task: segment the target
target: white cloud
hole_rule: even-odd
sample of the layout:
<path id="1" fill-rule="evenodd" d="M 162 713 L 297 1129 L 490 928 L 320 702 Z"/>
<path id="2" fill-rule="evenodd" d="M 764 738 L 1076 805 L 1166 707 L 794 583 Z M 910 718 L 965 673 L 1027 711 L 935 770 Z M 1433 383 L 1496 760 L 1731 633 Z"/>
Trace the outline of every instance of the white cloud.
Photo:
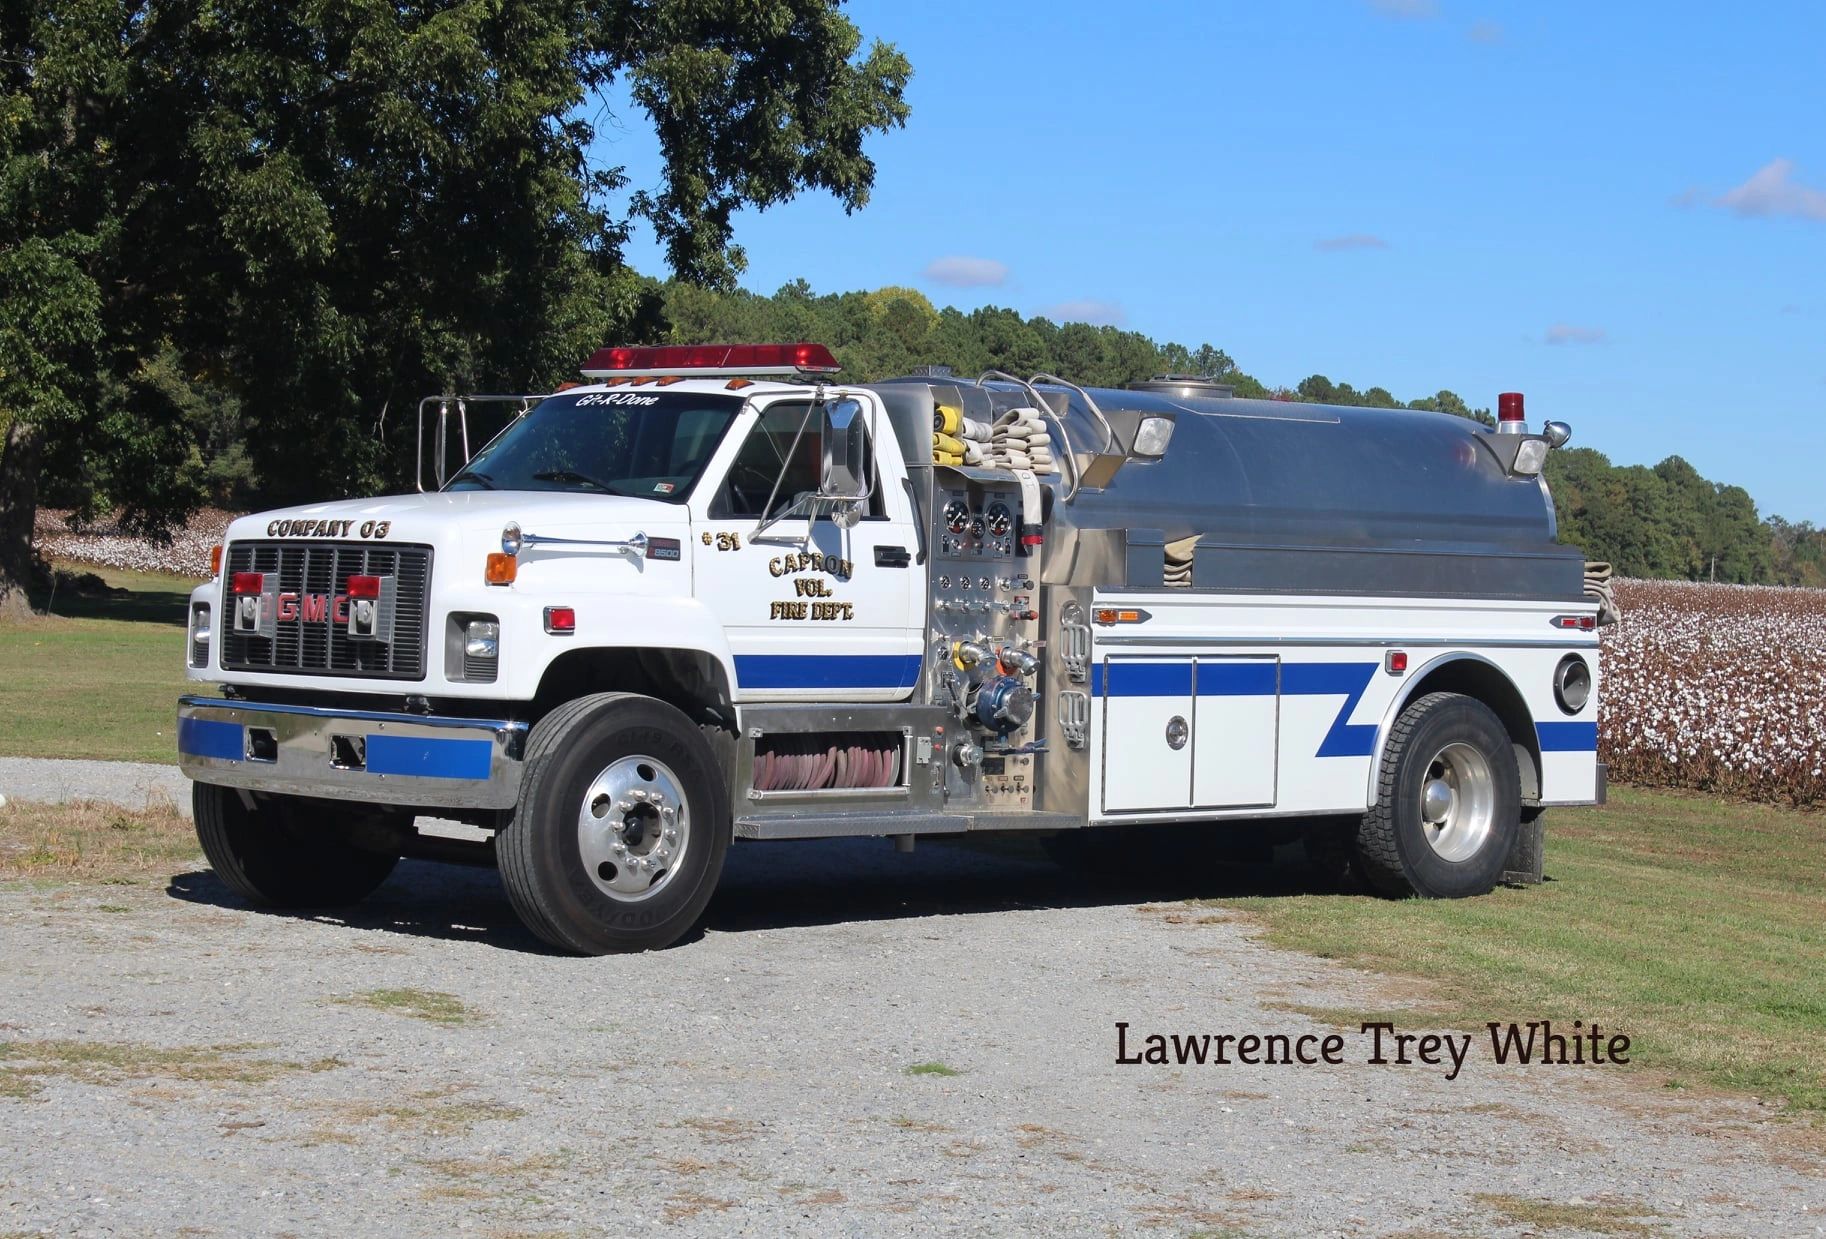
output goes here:
<path id="1" fill-rule="evenodd" d="M 1504 28 L 1497 22 L 1486 20 L 1479 20 L 1473 24 L 1466 34 L 1470 40 L 1481 44 L 1492 45 L 1502 43 L 1505 37 Z"/>
<path id="2" fill-rule="evenodd" d="M 1384 16 L 1400 19 L 1429 19 L 1437 16 L 1438 8 L 1436 0 L 1370 0 L 1371 6 Z"/>
<path id="3" fill-rule="evenodd" d="M 1115 303 L 1094 299 L 1077 299 L 1054 305 L 1041 310 L 1042 315 L 1059 323 L 1082 322 L 1097 325 L 1119 325 L 1125 320 L 1125 313 L 1121 306 Z"/>
<path id="4" fill-rule="evenodd" d="M 966 256 L 945 256 L 937 259 L 928 264 L 923 273 L 926 280 L 957 287 L 999 286 L 1007 280 L 1008 268 L 1004 263 L 991 259 Z"/>
<path id="5" fill-rule="evenodd" d="M 1353 233 L 1330 238 L 1320 239 L 1314 242 L 1314 247 L 1323 252 L 1333 252 L 1362 249 L 1383 249 L 1388 247 L 1388 243 L 1382 238 L 1373 234 Z"/>
<path id="6" fill-rule="evenodd" d="M 1545 342 L 1551 345 L 1574 344 L 1594 344 L 1603 342 L 1607 337 L 1606 331 L 1600 328 L 1557 323 L 1548 328 L 1545 334 Z"/>
<path id="7" fill-rule="evenodd" d="M 1731 210 L 1743 217 L 1766 217 L 1787 216 L 1826 222 L 1826 192 L 1794 182 L 1791 178 L 1794 162 L 1783 157 L 1772 160 L 1743 183 L 1712 200 L 1714 205 Z"/>

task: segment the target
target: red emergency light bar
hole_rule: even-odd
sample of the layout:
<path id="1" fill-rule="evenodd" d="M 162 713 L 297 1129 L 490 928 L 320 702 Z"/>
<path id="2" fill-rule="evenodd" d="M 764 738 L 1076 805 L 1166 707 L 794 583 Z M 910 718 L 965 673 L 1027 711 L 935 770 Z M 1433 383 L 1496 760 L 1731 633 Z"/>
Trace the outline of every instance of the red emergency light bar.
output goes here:
<path id="1" fill-rule="evenodd" d="M 834 373 L 840 368 L 826 345 L 803 343 L 771 344 L 616 347 L 600 349 L 585 362 L 581 372 L 589 378 L 656 376 L 724 376 L 765 374 Z"/>

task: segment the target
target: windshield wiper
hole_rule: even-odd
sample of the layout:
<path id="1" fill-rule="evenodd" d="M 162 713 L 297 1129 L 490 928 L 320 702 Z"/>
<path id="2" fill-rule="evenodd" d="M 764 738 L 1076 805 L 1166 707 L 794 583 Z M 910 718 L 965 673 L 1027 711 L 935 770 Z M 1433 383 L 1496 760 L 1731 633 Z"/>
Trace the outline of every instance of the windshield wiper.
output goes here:
<path id="1" fill-rule="evenodd" d="M 454 486 L 457 482 L 468 481 L 474 481 L 479 483 L 481 488 L 489 490 L 497 489 L 495 482 L 489 475 L 479 472 L 464 472 L 451 479 L 450 485 Z"/>
<path id="2" fill-rule="evenodd" d="M 590 486 L 604 493 L 622 495 L 628 494 L 612 485 L 578 471 L 567 469 L 558 469 L 538 472 L 531 475 L 533 480 L 581 484 Z"/>

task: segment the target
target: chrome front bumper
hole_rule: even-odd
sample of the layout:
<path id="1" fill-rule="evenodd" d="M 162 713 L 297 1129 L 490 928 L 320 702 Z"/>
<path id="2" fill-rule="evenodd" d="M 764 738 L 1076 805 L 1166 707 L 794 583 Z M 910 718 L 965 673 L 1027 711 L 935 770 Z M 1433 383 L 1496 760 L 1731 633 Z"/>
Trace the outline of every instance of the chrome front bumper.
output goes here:
<path id="1" fill-rule="evenodd" d="M 268 704 L 216 697 L 184 696 L 178 706 L 178 766 L 195 782 L 298 795 L 431 808 L 506 810 L 517 802 L 528 723 L 521 721 L 476 719 Z"/>

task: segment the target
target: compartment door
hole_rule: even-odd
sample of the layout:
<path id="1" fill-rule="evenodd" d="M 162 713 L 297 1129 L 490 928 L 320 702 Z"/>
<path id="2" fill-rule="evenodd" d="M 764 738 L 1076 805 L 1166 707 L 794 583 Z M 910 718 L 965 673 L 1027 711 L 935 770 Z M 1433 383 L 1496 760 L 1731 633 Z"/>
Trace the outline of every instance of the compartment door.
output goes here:
<path id="1" fill-rule="evenodd" d="M 1198 808 L 1265 807 L 1275 804 L 1279 709 L 1280 668 L 1278 656 L 1206 656 L 1195 661 L 1193 739 L 1193 805 Z"/>
<path id="2" fill-rule="evenodd" d="M 1193 659 L 1185 658 L 1108 657 L 1093 671 L 1094 687 L 1103 698 L 1102 807 L 1105 813 L 1190 808 L 1192 779 Z"/>

